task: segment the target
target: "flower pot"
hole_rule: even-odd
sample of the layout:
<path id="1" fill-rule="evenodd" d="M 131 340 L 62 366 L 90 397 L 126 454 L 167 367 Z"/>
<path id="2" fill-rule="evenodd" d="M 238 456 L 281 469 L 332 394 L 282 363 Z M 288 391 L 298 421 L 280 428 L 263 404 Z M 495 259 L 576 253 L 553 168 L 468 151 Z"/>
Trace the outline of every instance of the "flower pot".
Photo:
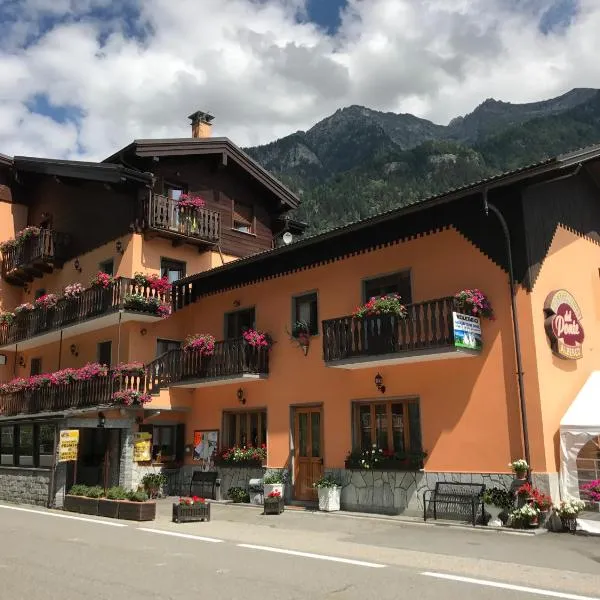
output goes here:
<path id="1" fill-rule="evenodd" d="M 116 500 L 102 498 L 98 500 L 98 516 L 113 518 L 118 518 L 119 509 L 120 501 Z"/>
<path id="2" fill-rule="evenodd" d="M 124 501 L 120 501 L 118 516 L 119 519 L 138 521 L 147 521 L 154 520 L 156 516 L 156 503 L 152 501 L 142 502 Z"/>
<path id="3" fill-rule="evenodd" d="M 318 496 L 319 510 L 327 512 L 339 511 L 340 507 L 341 487 L 337 486 L 335 487 L 321 487 L 317 488 Z"/>
<path id="4" fill-rule="evenodd" d="M 173 522 L 179 523 L 199 521 L 210 521 L 210 503 L 206 502 L 202 503 L 196 503 L 192 505 L 178 504 L 173 503 Z"/>
<path id="5" fill-rule="evenodd" d="M 527 473 L 528 472 L 519 470 L 520 471 L 515 471 L 515 479 L 520 480 L 525 480 L 526 478 Z"/>
<path id="6" fill-rule="evenodd" d="M 487 523 L 488 526 L 501 527 L 503 524 L 499 516 L 503 510 L 502 508 L 492 504 L 486 504 L 485 509 L 486 513 L 490 515 L 490 517 Z"/>
<path id="7" fill-rule="evenodd" d="M 77 513 L 81 512 L 81 500 L 85 500 L 85 497 L 72 495 L 67 494 L 64 499 L 63 510 Z"/>
<path id="8" fill-rule="evenodd" d="M 278 515 L 284 512 L 285 507 L 283 497 L 269 498 L 265 496 L 264 503 L 264 515 Z"/>
<path id="9" fill-rule="evenodd" d="M 81 497 L 79 501 L 79 512 L 83 514 L 92 515 L 98 516 L 98 508 L 99 500 L 96 498 Z"/>
<path id="10" fill-rule="evenodd" d="M 577 521 L 576 517 L 572 517 L 560 516 L 562 527 L 563 532 L 575 533 L 577 528 Z"/>
<path id="11" fill-rule="evenodd" d="M 278 492 L 283 499 L 284 495 L 284 490 L 285 484 L 264 484 L 263 488 L 264 498 L 266 499 L 270 494 L 274 492 Z"/>

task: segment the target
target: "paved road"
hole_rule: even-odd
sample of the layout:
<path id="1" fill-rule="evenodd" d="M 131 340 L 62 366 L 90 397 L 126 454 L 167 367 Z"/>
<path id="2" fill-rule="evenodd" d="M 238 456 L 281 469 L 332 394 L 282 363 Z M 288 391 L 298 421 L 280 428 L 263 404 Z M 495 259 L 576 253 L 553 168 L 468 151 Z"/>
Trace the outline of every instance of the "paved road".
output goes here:
<path id="1" fill-rule="evenodd" d="M 600 540 L 560 536 L 523 537 L 386 523 L 382 521 L 290 514 L 266 520 L 255 511 L 215 506 L 212 523 L 173 525 L 164 516 L 149 525 L 98 519 L 76 518 L 68 514 L 0 505 L 0 600 L 160 600 L 209 598 L 217 600 L 314 599 L 358 600 L 411 598 L 436 600 L 460 596 L 462 600 L 511 600 L 525 597 L 594 598 L 600 595 Z M 418 549 L 413 546 L 436 544 L 442 548 Z M 553 595 L 532 592 L 532 588 L 554 591 Z M 501 561 L 485 555 L 503 553 Z M 556 568 L 561 560 L 570 568 Z"/>

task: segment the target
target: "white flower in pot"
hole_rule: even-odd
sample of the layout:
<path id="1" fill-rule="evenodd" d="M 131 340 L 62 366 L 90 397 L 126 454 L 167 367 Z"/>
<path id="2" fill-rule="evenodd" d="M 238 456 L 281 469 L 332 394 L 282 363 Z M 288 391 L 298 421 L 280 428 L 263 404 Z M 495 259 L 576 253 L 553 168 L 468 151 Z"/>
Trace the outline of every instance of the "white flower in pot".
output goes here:
<path id="1" fill-rule="evenodd" d="M 501 514 L 507 515 L 509 511 L 513 509 L 515 500 L 514 494 L 511 491 L 499 488 L 486 489 L 483 495 L 483 501 L 485 504 L 485 511 L 491 516 L 486 525 L 499 527 L 504 524 L 500 518 Z"/>
<path id="2" fill-rule="evenodd" d="M 328 474 L 323 476 L 313 484 L 317 488 L 319 505 L 319 510 L 329 512 L 340 510 L 341 487 L 336 479 L 332 475 Z"/>
<path id="3" fill-rule="evenodd" d="M 285 483 L 285 478 L 283 473 L 278 471 L 271 471 L 266 473 L 263 479 L 263 490 L 264 498 L 268 497 L 272 492 L 278 492 L 283 499 L 284 495 Z"/>

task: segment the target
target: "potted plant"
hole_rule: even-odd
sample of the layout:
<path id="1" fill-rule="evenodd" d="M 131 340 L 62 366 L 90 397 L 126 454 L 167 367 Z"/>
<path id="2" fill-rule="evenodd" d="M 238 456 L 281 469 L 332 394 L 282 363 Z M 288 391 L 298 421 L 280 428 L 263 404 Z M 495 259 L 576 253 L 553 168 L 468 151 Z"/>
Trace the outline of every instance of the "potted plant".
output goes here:
<path id="1" fill-rule="evenodd" d="M 308 324 L 304 321 L 296 321 L 292 327 L 291 335 L 292 339 L 296 342 L 303 351 L 305 356 L 307 355 L 310 343 L 310 329 Z"/>
<path id="2" fill-rule="evenodd" d="M 517 480 L 525 480 L 529 467 L 528 463 L 523 459 L 518 459 L 513 461 L 508 465 L 514 473 Z"/>
<path id="3" fill-rule="evenodd" d="M 381 296 L 372 297 L 364 304 L 356 308 L 352 316 L 357 319 L 362 319 L 369 316 L 392 315 L 402 318 L 406 318 L 407 314 L 407 308 L 401 303 L 401 299 L 400 295 L 394 293 Z"/>
<path id="4" fill-rule="evenodd" d="M 226 448 L 220 451 L 215 458 L 215 464 L 221 466 L 234 466 L 261 467 L 267 455 L 267 449 L 265 444 L 262 444 L 261 447 L 241 447 L 235 446 L 231 448 Z"/>
<path id="5" fill-rule="evenodd" d="M 528 483 L 524 483 L 517 491 L 517 496 L 526 503 L 534 505 L 540 512 L 540 525 L 542 525 L 546 522 L 549 512 L 552 507 L 552 501 L 550 497 Z"/>
<path id="6" fill-rule="evenodd" d="M 183 346 L 184 351 L 191 352 L 196 352 L 200 354 L 200 356 L 211 356 L 214 354 L 215 346 L 215 337 L 209 334 L 200 333 L 202 334 L 198 334 L 188 335 L 185 339 Z"/>
<path id="7" fill-rule="evenodd" d="M 263 488 L 264 498 L 266 498 L 273 492 L 278 492 L 281 497 L 284 497 L 285 477 L 281 471 L 268 471 L 265 475 L 263 479 Z"/>
<path id="8" fill-rule="evenodd" d="M 264 499 L 264 515 L 278 515 L 285 511 L 284 500 L 282 495 L 279 491 L 275 490 L 266 495 Z"/>
<path id="9" fill-rule="evenodd" d="M 103 496 L 104 492 L 103 488 L 99 486 L 93 486 L 91 487 L 86 487 L 84 491 L 85 497 L 79 499 L 79 512 L 83 514 L 94 515 L 98 515 L 98 509 L 99 499 Z"/>
<path id="10" fill-rule="evenodd" d="M 110 286 L 114 284 L 114 277 L 104 272 L 100 271 L 90 280 L 90 286 L 93 288 L 97 288 L 106 289 L 110 287 Z"/>
<path id="11" fill-rule="evenodd" d="M 493 320 L 494 316 L 493 310 L 491 305 L 485 294 L 480 290 L 476 288 L 474 289 L 465 289 L 455 294 L 454 301 L 457 308 L 462 312 L 476 316 Z"/>
<path id="12" fill-rule="evenodd" d="M 148 495 L 143 491 L 130 491 L 126 500 L 120 501 L 119 506 L 118 518 L 126 520 L 145 521 L 154 520 L 156 516 L 156 502 L 148 500 Z"/>
<path id="13" fill-rule="evenodd" d="M 179 523 L 183 522 L 202 521 L 210 521 L 210 504 L 203 498 L 196 496 L 190 497 L 180 497 L 179 502 L 173 504 L 173 522 Z"/>
<path id="14" fill-rule="evenodd" d="M 64 288 L 63 293 L 63 297 L 69 301 L 73 301 L 79 299 L 82 295 L 85 290 L 81 283 L 75 283 L 68 285 Z"/>
<path id="15" fill-rule="evenodd" d="M 230 487 L 227 493 L 229 498 L 235 503 L 246 503 L 250 502 L 250 497 L 248 491 L 240 487 Z"/>
<path id="16" fill-rule="evenodd" d="M 331 475 L 322 475 L 313 485 L 317 490 L 318 494 L 319 510 L 327 512 L 338 511 L 340 510 L 341 487 L 336 479 Z"/>
<path id="17" fill-rule="evenodd" d="M 581 486 L 581 490 L 584 495 L 592 502 L 600 502 L 600 479 L 596 479 L 598 480 L 591 481 Z"/>
<path id="18" fill-rule="evenodd" d="M 525 505 L 512 511 L 510 515 L 512 524 L 515 528 L 526 528 L 537 527 L 539 524 L 539 518 L 540 512 L 534 504 L 526 504 Z"/>
<path id="19" fill-rule="evenodd" d="M 585 508 L 585 503 L 578 499 L 569 499 L 560 503 L 556 510 L 557 515 L 559 516 L 562 524 L 563 531 L 575 532 L 577 525 L 577 517 L 581 511 Z"/>
<path id="20" fill-rule="evenodd" d="M 161 473 L 148 473 L 144 475 L 141 481 L 145 491 L 151 499 L 157 498 L 163 485 L 167 484 L 167 478 L 164 473 L 160 472 Z"/>
<path id="21" fill-rule="evenodd" d="M 514 493 L 505 489 L 494 487 L 485 490 L 483 494 L 483 501 L 485 504 L 485 510 L 490 517 L 487 524 L 490 526 L 502 526 L 508 516 L 508 511 L 514 507 Z M 507 517 L 500 519 L 503 514 Z"/>
<path id="22" fill-rule="evenodd" d="M 100 516 L 112 518 L 118 518 L 119 507 L 120 501 L 128 499 L 128 491 L 119 486 L 115 486 L 108 489 L 104 498 L 99 498 L 98 503 L 98 515 Z"/>

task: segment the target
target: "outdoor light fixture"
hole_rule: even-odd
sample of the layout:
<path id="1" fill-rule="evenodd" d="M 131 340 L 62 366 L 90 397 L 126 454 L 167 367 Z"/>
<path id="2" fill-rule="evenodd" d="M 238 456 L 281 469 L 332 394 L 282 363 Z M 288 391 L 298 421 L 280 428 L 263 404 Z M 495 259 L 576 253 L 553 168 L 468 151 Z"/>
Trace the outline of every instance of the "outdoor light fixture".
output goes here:
<path id="1" fill-rule="evenodd" d="M 383 378 L 381 374 L 377 373 L 374 380 L 376 388 L 383 394 L 384 392 L 385 394 L 386 388 L 384 384 L 383 386 Z"/>
<path id="2" fill-rule="evenodd" d="M 238 400 L 241 404 L 245 404 L 246 402 L 246 398 L 245 398 L 243 389 L 240 387 L 237 391 L 236 395 Z"/>
<path id="3" fill-rule="evenodd" d="M 238 300 L 234 300 L 233 302 L 233 306 L 235 307 L 239 307 L 241 304 L 242 303 Z"/>
<path id="4" fill-rule="evenodd" d="M 75 344 L 71 344 L 70 347 L 70 351 L 73 356 L 78 356 L 77 346 Z"/>
<path id="5" fill-rule="evenodd" d="M 23 356 L 24 355 L 20 355 L 19 359 L 18 364 L 20 367 L 24 367 L 26 366 L 26 362 Z"/>
<path id="6" fill-rule="evenodd" d="M 80 273 L 82 272 L 82 267 L 81 267 L 79 259 L 75 259 L 73 265 L 76 271 Z"/>
<path id="7" fill-rule="evenodd" d="M 123 244 L 122 244 L 121 240 L 118 240 L 116 243 L 116 251 L 121 254 L 124 254 Z"/>
<path id="8" fill-rule="evenodd" d="M 105 426 L 106 418 L 104 414 L 105 413 L 100 412 L 98 415 L 98 423 L 97 427 L 100 428 L 104 428 Z"/>
<path id="9" fill-rule="evenodd" d="M 143 336 L 147 335 L 147 330 L 146 328 L 143 328 L 140 330 L 140 334 Z"/>

